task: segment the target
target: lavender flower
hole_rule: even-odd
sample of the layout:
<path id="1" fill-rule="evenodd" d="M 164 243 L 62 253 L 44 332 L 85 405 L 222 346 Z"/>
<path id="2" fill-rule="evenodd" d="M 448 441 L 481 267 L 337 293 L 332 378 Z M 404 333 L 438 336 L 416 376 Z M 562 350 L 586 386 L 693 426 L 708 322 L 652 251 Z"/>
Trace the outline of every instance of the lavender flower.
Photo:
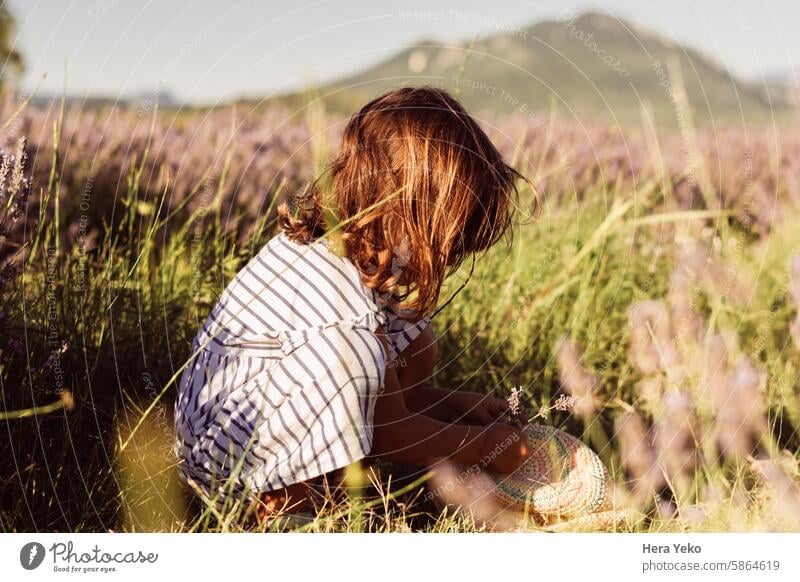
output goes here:
<path id="1" fill-rule="evenodd" d="M 3 349 L 2 354 L 3 359 L 4 363 L 9 363 L 13 358 L 16 354 L 21 353 L 23 349 L 23 345 L 22 341 L 16 338 L 10 338 L 7 343 L 5 349 Z"/>
<path id="2" fill-rule="evenodd" d="M 800 254 L 792 257 L 791 262 L 790 271 L 789 294 L 795 308 L 795 310 L 800 311 Z"/>
<path id="3" fill-rule="evenodd" d="M 557 399 L 553 404 L 552 409 L 559 411 L 566 411 L 570 410 L 575 407 L 577 402 L 576 398 L 572 396 L 560 395 Z"/>
<path id="4" fill-rule="evenodd" d="M 13 260 L 10 260 L 0 268 L 0 296 L 5 290 L 18 273 L 17 266 Z"/>
<path id="5" fill-rule="evenodd" d="M 522 410 L 521 397 L 523 393 L 522 387 L 513 387 L 507 400 L 509 407 L 509 413 L 513 418 L 518 417 L 522 414 Z"/>
<path id="6" fill-rule="evenodd" d="M 667 302 L 669 309 L 671 326 L 676 342 L 684 345 L 694 343 L 700 340 L 704 330 L 702 319 L 694 306 L 694 291 L 698 278 L 698 273 L 702 272 L 702 266 L 707 261 L 708 253 L 693 247 L 689 250 L 684 250 L 679 257 L 677 265 L 671 274 L 669 291 L 667 297 Z"/>
<path id="7" fill-rule="evenodd" d="M 69 343 L 65 340 L 61 340 L 58 348 L 53 349 L 39 372 L 43 373 L 49 370 L 53 365 L 57 363 L 63 353 L 65 353 L 69 347 Z"/>
<path id="8" fill-rule="evenodd" d="M 567 337 L 563 337 L 556 345 L 556 360 L 560 375 L 561 382 L 566 390 L 575 400 L 575 412 L 585 419 L 593 414 L 597 410 L 598 400 L 596 394 L 598 383 L 598 379 L 584 368 L 578 346 L 574 341 Z"/>
<path id="9" fill-rule="evenodd" d="M 770 493 L 769 502 L 771 515 L 778 516 L 784 520 L 789 528 L 794 529 L 800 521 L 800 484 L 798 484 L 798 467 L 797 460 L 787 451 L 779 458 L 760 459 L 751 461 L 751 468 L 753 472 L 768 489 Z"/>
<path id="10" fill-rule="evenodd" d="M 631 332 L 630 345 L 630 353 L 633 363 L 642 373 L 649 374 L 661 370 L 672 370 L 678 363 L 679 359 L 678 354 L 671 342 L 671 329 L 669 311 L 663 301 L 644 301 L 632 304 L 628 311 L 628 319 Z"/>
<path id="11" fill-rule="evenodd" d="M 690 476 L 698 461 L 696 436 L 698 432 L 696 419 L 693 413 L 694 406 L 688 394 L 682 391 L 672 390 L 664 395 L 661 413 L 655 427 L 655 437 L 654 442 L 658 460 L 660 465 L 673 482 L 673 486 L 679 488 L 686 487 L 690 480 Z"/>
<path id="12" fill-rule="evenodd" d="M 740 457 L 749 454 L 767 427 L 763 397 L 761 390 L 764 379 L 763 374 L 758 371 L 749 357 L 743 355 L 733 369 L 725 385 L 716 384 L 710 394 L 715 414 L 715 425 L 717 432 L 717 439 L 722 452 L 727 455 Z"/>
<path id="13" fill-rule="evenodd" d="M 635 410 L 630 409 L 615 420 L 615 432 L 620 448 L 620 460 L 630 476 L 635 494 L 640 498 L 662 484 L 660 474 L 656 469 L 656 454 L 650 443 L 643 421 Z"/>
<path id="14" fill-rule="evenodd" d="M 790 325 L 790 333 L 796 349 L 800 350 L 800 315 L 797 315 Z"/>

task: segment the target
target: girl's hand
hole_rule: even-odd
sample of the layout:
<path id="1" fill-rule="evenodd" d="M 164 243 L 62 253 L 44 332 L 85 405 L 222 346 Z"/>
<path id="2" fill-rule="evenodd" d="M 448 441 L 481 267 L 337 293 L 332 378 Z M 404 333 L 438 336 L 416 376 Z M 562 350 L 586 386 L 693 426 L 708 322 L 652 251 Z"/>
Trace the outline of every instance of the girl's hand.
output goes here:
<path id="1" fill-rule="evenodd" d="M 487 425 L 497 421 L 508 413 L 509 406 L 506 400 L 476 393 L 468 392 L 453 391 L 446 399 L 450 420 L 454 421 L 458 420 L 472 424 Z"/>
<path id="2" fill-rule="evenodd" d="M 497 423 L 487 427 L 481 449 L 481 458 L 479 462 L 499 473 L 504 474 L 512 473 L 524 463 L 529 454 L 526 435 L 522 430 L 507 424 Z"/>

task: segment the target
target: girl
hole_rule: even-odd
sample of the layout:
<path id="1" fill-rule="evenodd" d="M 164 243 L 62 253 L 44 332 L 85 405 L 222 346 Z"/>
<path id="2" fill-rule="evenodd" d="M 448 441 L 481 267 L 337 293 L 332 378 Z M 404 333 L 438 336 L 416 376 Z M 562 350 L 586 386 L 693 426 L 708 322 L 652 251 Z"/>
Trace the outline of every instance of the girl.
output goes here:
<path id="1" fill-rule="evenodd" d="M 175 408 L 177 443 L 183 476 L 213 499 L 254 491 L 269 509 L 304 499 L 310 486 L 331 472 L 368 457 L 421 465 L 445 456 L 463 464 L 482 463 L 499 472 L 513 472 L 527 457 L 522 431 L 500 421 L 508 407 L 504 400 L 474 393 L 446 390 L 429 385 L 438 347 L 429 321 L 445 278 L 457 270 L 467 257 L 487 250 L 509 232 L 519 174 L 506 163 L 480 127 L 446 91 L 430 88 L 403 88 L 374 99 L 349 121 L 325 185 L 320 181 L 297 199 L 295 211 L 280 207 L 281 234 L 270 240 L 229 284 L 193 342 L 193 359 L 183 374 Z"/>

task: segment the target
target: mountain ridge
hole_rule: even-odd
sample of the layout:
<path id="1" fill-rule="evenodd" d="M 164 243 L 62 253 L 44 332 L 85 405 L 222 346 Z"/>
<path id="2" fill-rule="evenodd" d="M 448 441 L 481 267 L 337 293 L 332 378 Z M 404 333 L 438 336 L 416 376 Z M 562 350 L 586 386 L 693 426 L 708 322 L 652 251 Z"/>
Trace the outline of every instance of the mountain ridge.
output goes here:
<path id="1" fill-rule="evenodd" d="M 329 110 L 351 112 L 368 100 L 392 87 L 425 84 L 443 87 L 455 91 L 470 110 L 498 114 L 514 113 L 523 103 L 526 110 L 548 109 L 554 103 L 568 115 L 579 117 L 604 117 L 624 123 L 640 120 L 642 105 L 648 106 L 660 124 L 676 125 L 675 105 L 670 97 L 673 81 L 669 76 L 676 67 L 680 68 L 695 119 L 701 122 L 718 119 L 731 121 L 768 119 L 775 111 L 782 113 L 792 110 L 783 93 L 739 79 L 706 54 L 639 25 L 598 12 L 586 12 L 575 15 L 565 13 L 557 20 L 540 21 L 511 32 L 499 32 L 476 40 L 447 44 L 429 40 L 420 41 L 361 71 L 318 87 L 315 91 Z M 309 99 L 301 91 L 274 98 L 296 108 Z"/>

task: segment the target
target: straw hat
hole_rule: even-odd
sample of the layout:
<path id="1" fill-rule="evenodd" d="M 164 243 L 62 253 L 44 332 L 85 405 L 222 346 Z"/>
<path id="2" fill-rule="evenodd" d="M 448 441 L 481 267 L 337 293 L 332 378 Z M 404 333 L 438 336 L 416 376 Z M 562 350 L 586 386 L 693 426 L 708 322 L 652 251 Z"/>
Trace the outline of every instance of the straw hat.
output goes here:
<path id="1" fill-rule="evenodd" d="M 607 469 L 597 455 L 579 440 L 566 433 L 555 428 L 541 425 L 529 425 L 524 430 L 527 436 L 530 455 L 522 467 L 510 475 L 498 475 L 486 472 L 492 483 L 492 495 L 501 506 L 513 511 L 523 512 L 536 520 L 547 523 L 577 518 L 611 510 L 611 483 Z"/>

